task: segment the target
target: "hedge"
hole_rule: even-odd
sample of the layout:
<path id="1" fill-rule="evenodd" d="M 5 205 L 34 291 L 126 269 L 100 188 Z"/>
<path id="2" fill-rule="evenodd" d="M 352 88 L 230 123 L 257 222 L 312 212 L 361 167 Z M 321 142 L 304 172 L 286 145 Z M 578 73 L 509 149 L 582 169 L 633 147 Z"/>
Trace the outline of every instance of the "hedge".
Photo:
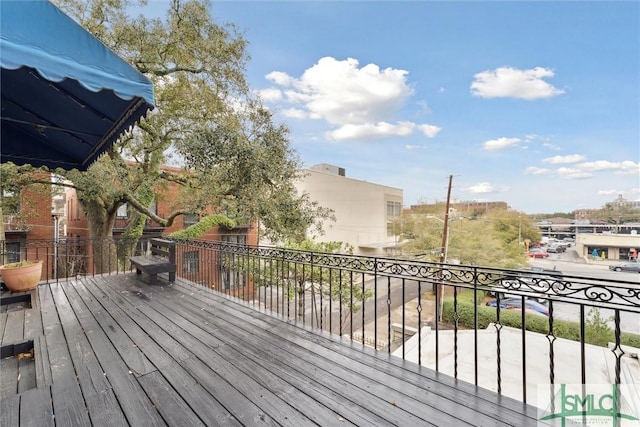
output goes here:
<path id="1" fill-rule="evenodd" d="M 497 312 L 496 308 L 481 305 L 473 306 L 473 292 L 463 292 L 458 295 L 457 303 L 458 307 L 457 314 L 459 318 L 458 323 L 459 327 L 474 329 L 474 308 L 477 308 L 477 329 L 485 329 L 489 324 L 497 322 Z M 585 331 L 585 343 L 606 347 L 609 342 L 615 342 L 615 333 L 598 319 L 591 321 L 586 318 Z M 555 337 L 576 341 L 580 341 L 580 323 L 572 321 L 553 319 L 553 332 Z M 547 335 L 549 331 L 549 318 L 527 313 L 525 317 L 526 330 Z M 520 329 L 522 319 L 521 312 L 516 310 L 500 310 L 500 321 L 502 325 Z M 453 297 L 448 297 L 443 300 L 442 320 L 447 323 L 455 324 Z M 621 332 L 621 344 L 640 349 L 640 335 L 625 332 Z M 482 302 L 483 298 L 478 295 L 478 302 Z"/>

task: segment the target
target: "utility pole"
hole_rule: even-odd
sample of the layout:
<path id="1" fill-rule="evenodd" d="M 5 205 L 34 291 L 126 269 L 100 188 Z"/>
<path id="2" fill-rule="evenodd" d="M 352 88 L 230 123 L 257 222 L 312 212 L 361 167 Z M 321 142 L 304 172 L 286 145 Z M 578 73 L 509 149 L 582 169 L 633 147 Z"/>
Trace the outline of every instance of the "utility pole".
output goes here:
<path id="1" fill-rule="evenodd" d="M 452 180 L 453 176 L 451 174 L 449 177 L 448 189 L 446 203 L 446 207 L 443 226 L 443 235 L 441 247 L 440 263 L 445 263 L 448 249 L 448 234 L 449 228 L 448 224 L 449 220 L 450 202 L 450 198 L 452 186 Z"/>
<path id="2" fill-rule="evenodd" d="M 441 248 L 440 260 L 440 264 L 445 264 L 448 248 L 448 237 L 449 225 L 448 227 L 450 204 L 450 199 L 453 175 L 449 175 L 449 179 L 445 215 L 443 225 L 443 236 Z M 444 287 L 442 283 L 438 283 L 436 290 L 436 302 L 438 310 L 438 316 L 436 316 L 436 322 L 440 322 L 442 320 L 443 298 Z M 440 274 L 442 277 L 442 269 Z"/>

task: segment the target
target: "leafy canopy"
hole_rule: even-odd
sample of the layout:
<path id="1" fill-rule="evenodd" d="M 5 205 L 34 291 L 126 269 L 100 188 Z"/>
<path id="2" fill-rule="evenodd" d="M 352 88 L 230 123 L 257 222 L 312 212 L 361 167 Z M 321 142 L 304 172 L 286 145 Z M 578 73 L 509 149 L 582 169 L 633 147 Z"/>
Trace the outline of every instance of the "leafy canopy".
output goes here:
<path id="1" fill-rule="evenodd" d="M 272 115 L 251 92 L 245 77 L 245 66 L 249 58 L 246 50 L 248 43 L 233 24 L 218 24 L 211 12 L 213 7 L 207 0 L 169 1 L 165 16 L 158 18 L 131 15 L 132 10 L 142 10 L 147 3 L 124 0 L 55 0 L 55 3 L 113 50 L 153 81 L 157 107 L 86 172 L 55 171 L 67 180 L 64 185 L 74 187 L 94 237 L 111 237 L 117 210 L 125 203 L 136 212 L 129 222 L 128 235 L 138 235 L 146 217 L 169 227 L 178 215 L 197 214 L 205 216 L 213 211 L 237 219 L 257 221 L 273 239 L 301 238 L 310 226 L 320 226 L 323 220 L 330 217 L 330 212 L 310 202 L 306 196 L 298 196 L 292 183 L 301 165 L 294 151 L 289 147 L 287 126 L 274 124 Z M 161 217 L 151 209 L 155 194 L 172 186 L 180 190 L 171 200 L 170 211 Z M 160 168 L 166 163 L 180 166 L 172 170 Z"/>

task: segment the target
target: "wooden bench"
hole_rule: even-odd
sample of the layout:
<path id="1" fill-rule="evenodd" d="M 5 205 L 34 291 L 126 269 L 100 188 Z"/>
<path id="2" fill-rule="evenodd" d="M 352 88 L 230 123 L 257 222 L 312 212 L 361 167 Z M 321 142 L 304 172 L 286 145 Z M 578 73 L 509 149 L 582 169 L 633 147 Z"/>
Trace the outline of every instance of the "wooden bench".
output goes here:
<path id="1" fill-rule="evenodd" d="M 174 283 L 176 268 L 175 242 L 163 239 L 155 238 L 150 240 L 151 248 L 151 254 L 147 255 L 133 256 L 129 257 L 131 263 L 136 269 L 136 274 L 140 275 L 142 272 L 149 273 L 152 285 L 157 284 L 157 275 L 160 273 L 169 273 L 169 281 Z"/>

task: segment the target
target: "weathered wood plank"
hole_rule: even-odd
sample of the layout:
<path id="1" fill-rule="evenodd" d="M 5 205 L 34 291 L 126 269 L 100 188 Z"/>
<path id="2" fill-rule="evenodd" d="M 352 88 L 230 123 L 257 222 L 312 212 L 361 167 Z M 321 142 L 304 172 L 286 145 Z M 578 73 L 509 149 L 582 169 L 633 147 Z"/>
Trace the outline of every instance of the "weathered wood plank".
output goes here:
<path id="1" fill-rule="evenodd" d="M 90 426 L 91 422 L 88 416 L 84 399 L 77 380 L 76 373 L 69 351 L 67 342 L 59 320 L 59 314 L 49 286 L 39 286 L 40 303 L 42 304 L 42 319 L 45 326 L 44 331 L 52 379 L 51 386 L 54 391 L 53 405 L 56 416 L 56 422 L 65 425 L 83 425 Z"/>
<path id="2" fill-rule="evenodd" d="M 0 359 L 0 399 L 4 399 L 16 395 L 18 388 L 18 369 L 19 363 L 17 357 L 7 357 L 9 358 Z"/>
<path id="3" fill-rule="evenodd" d="M 20 398 L 17 394 L 13 396 L 5 399 L 0 399 L 0 426 L 5 427 L 18 427 L 20 419 L 19 418 Z"/>
<path id="4" fill-rule="evenodd" d="M 32 340 L 38 336 L 43 335 L 44 331 L 42 321 L 42 317 L 39 308 L 32 308 L 30 309 L 26 309 L 24 313 L 24 336 L 25 340 Z"/>
<path id="5" fill-rule="evenodd" d="M 20 427 L 53 427 L 57 423 L 60 425 L 73 425 L 71 424 L 63 424 L 65 418 L 54 421 L 54 414 L 52 404 L 52 395 L 49 387 L 31 389 L 20 395 Z"/>
<path id="6" fill-rule="evenodd" d="M 214 322 L 210 319 L 200 317 L 202 312 L 201 308 L 195 308 L 183 305 L 179 299 L 162 297 L 162 288 L 146 290 L 150 295 L 150 305 L 159 301 L 171 301 L 171 305 L 177 304 L 173 309 L 168 306 L 158 306 L 158 311 L 168 317 L 166 328 L 175 328 L 174 324 L 182 325 L 182 330 L 177 329 L 171 332 L 174 336 L 184 336 L 187 331 L 201 341 L 211 340 L 212 335 L 219 339 L 221 333 L 228 333 L 229 340 L 226 346 L 215 345 L 213 351 L 220 354 L 222 360 L 231 361 L 232 369 L 239 370 L 292 406 L 303 412 L 315 422 L 321 425 L 330 425 L 340 421 L 344 426 L 350 422 L 360 425 L 369 424 L 382 425 L 391 423 L 378 416 L 368 414 L 358 413 L 351 408 L 355 405 L 343 396 L 333 393 L 330 386 L 320 386 L 304 376 L 300 379 L 288 374 L 296 364 L 291 364 L 289 355 L 277 351 L 265 351 L 258 355 L 247 356 L 251 351 L 249 346 L 243 347 L 241 352 L 231 347 L 236 339 L 241 341 L 241 337 L 235 335 L 238 331 L 231 326 L 228 332 L 218 328 L 211 329 L 209 333 L 195 332 L 209 321 Z M 264 363 L 265 359 L 272 360 L 280 359 L 289 360 L 289 366 L 283 365 L 279 375 L 273 375 L 278 371 L 272 371 L 270 365 Z M 420 421 L 398 409 L 394 423 L 401 422 L 416 424 Z M 188 314 L 188 318 L 197 322 L 192 326 L 175 317 L 181 313 Z M 379 412 L 383 414 L 388 413 L 385 409 L 387 402 L 379 400 L 371 404 L 380 408 Z M 185 342 L 192 350 L 195 344 Z M 220 368 L 223 364 L 218 363 L 218 373 L 222 372 Z M 297 383 L 298 387 L 292 386 L 291 381 Z M 254 331 L 247 334 L 259 333 L 259 331 Z M 241 381 L 236 378 L 236 385 Z M 334 399 L 326 397 L 330 394 Z M 210 349 L 207 354 L 212 354 Z"/>
<path id="7" fill-rule="evenodd" d="M 273 392 L 284 401 L 295 408 L 306 413 L 313 421 L 321 425 L 334 424 L 339 420 L 343 425 L 351 423 L 358 425 L 369 424 L 380 425 L 401 423 L 415 425 L 420 424 L 420 419 L 390 406 L 388 402 L 375 397 L 368 393 L 358 393 L 358 389 L 351 389 L 348 396 L 335 392 L 339 387 L 340 378 L 324 370 L 313 367 L 313 375 L 305 372 L 300 375 L 294 375 L 299 364 L 291 361 L 305 360 L 305 356 L 298 358 L 284 351 L 279 345 L 255 337 L 262 334 L 261 330 L 244 331 L 232 324 L 219 325 L 220 319 L 215 316 L 208 317 L 201 307 L 190 307 L 186 298 L 173 299 L 176 312 L 183 313 L 196 322 L 205 330 L 200 339 L 204 340 L 210 334 L 221 340 L 225 337 L 227 345 L 217 345 L 214 350 L 223 359 L 232 361 L 233 366 Z M 370 413 L 356 410 L 353 401 L 376 409 Z M 162 311 L 166 314 L 171 308 L 166 305 Z M 279 366 L 279 361 L 286 361 Z M 394 418 L 393 422 L 388 420 Z"/>
<path id="8" fill-rule="evenodd" d="M 8 313 L 6 312 L 2 312 L 4 313 L 0 313 L 0 344 L 1 346 L 4 342 L 4 338 L 6 330 L 7 321 Z"/>
<path id="9" fill-rule="evenodd" d="M 3 342 L 3 344 L 20 342 L 24 341 L 24 310 L 20 310 L 18 311 L 14 311 L 7 313 L 7 320 Z"/>
<path id="10" fill-rule="evenodd" d="M 25 391 L 36 387 L 35 362 L 33 357 L 26 358 L 18 358 L 18 393 L 21 393 Z"/>
<path id="11" fill-rule="evenodd" d="M 31 395 L 32 389 L 20 395 L 44 404 L 44 394 L 49 398 L 49 422 L 37 414 L 23 413 L 21 425 L 51 425 L 55 411 L 56 425 L 86 425 L 88 409 L 92 425 L 113 425 L 107 417 L 93 417 L 91 400 L 111 391 L 114 397 L 103 406 L 112 405 L 115 398 L 123 417 L 118 424 L 143 425 L 342 425 L 511 425 L 516 426 L 536 425 L 536 415 L 525 405 L 410 363 L 341 339 L 306 329 L 204 288 L 179 282 L 174 285 L 149 286 L 130 274 L 115 276 L 98 276 L 69 281 L 63 286 L 43 284 L 35 295 L 41 304 L 44 338 L 33 337 L 36 354 L 50 350 L 52 390 L 45 386 L 42 396 Z M 13 424 L 18 407 L 12 397 L 0 400 L 0 412 L 6 407 L 10 412 L 6 418 Z M 127 363 L 134 363 L 137 350 L 149 372 L 136 375 Z M 45 366 L 36 359 L 35 370 L 38 385 L 46 382 Z M 77 407 L 64 400 L 75 398 Z"/>
<path id="12" fill-rule="evenodd" d="M 76 368 L 78 381 L 93 425 L 116 426 L 124 426 L 128 424 L 108 381 L 97 359 L 85 334 L 76 317 L 73 309 L 69 303 L 64 290 L 64 286 L 54 285 L 51 289 L 54 300 L 58 308 L 61 324 L 68 341 L 74 343 L 69 348 L 70 355 Z"/>
<path id="13" fill-rule="evenodd" d="M 85 294 L 82 299 L 76 291 L 84 286 L 81 281 L 65 284 L 66 295 L 75 313 L 80 324 L 85 331 L 87 337 L 121 407 L 129 423 L 138 426 L 156 426 L 165 424 L 153 404 L 148 398 L 113 345 L 94 316 L 97 311 L 104 311 L 93 299 L 90 294 Z M 113 325 L 115 323 L 112 318 L 105 326 L 109 329 L 109 324 Z"/>
<path id="14" fill-rule="evenodd" d="M 109 312 L 106 308 L 102 306 L 102 298 L 99 300 L 92 295 L 84 284 L 80 286 L 74 286 L 73 288 L 83 300 L 95 319 L 99 324 L 119 356 L 125 363 L 132 374 L 137 376 L 146 374 L 154 371 L 157 369 L 148 359 L 146 355 L 142 352 L 116 320 L 116 314 Z"/>
<path id="15" fill-rule="evenodd" d="M 52 378 L 50 362 L 46 343 L 46 339 L 44 335 L 41 335 L 34 338 L 34 352 L 36 375 L 36 386 L 39 387 L 49 386 L 52 382 Z"/>
<path id="16" fill-rule="evenodd" d="M 155 371 L 137 378 L 138 380 L 158 409 L 168 425 L 201 426 L 205 425 L 189 407 L 181 397 L 175 391 L 159 372 Z"/>
<path id="17" fill-rule="evenodd" d="M 382 364 L 379 352 L 367 355 L 363 351 L 362 345 L 358 343 L 356 351 L 338 340 L 305 331 L 302 335 L 291 333 L 291 326 L 272 327 L 282 322 L 270 316 L 256 320 L 255 311 L 248 307 L 240 310 L 237 303 L 224 299 L 222 304 L 216 306 L 216 313 L 223 311 L 242 318 L 236 322 L 241 325 L 254 323 L 250 330 L 268 329 L 277 336 L 272 341 L 283 343 L 292 339 L 296 345 L 306 348 L 312 358 L 318 355 L 328 358 L 329 365 L 337 367 L 332 371 L 337 373 L 339 365 L 353 371 L 352 382 L 361 381 L 360 387 L 381 383 L 402 394 L 393 398 L 394 394 L 380 389 L 378 395 L 389 399 L 413 413 L 419 414 L 417 405 L 406 405 L 411 401 L 400 396 L 405 395 L 452 417 L 457 418 L 458 422 L 502 424 L 506 421 L 512 422 L 516 425 L 524 421 L 535 422 L 537 414 L 531 412 L 526 416 L 522 416 L 522 404 L 518 402 L 520 411 L 503 408 L 499 402 L 478 400 L 477 391 L 467 392 L 460 391 L 460 383 L 453 384 L 443 384 L 442 378 L 436 382 L 432 378 L 428 379 L 408 373 L 406 369 L 389 363 L 396 359 L 386 359 Z M 195 292 L 206 298 L 212 293 L 207 290 L 202 291 L 196 287 L 189 286 L 184 292 L 191 294 Z M 342 379 L 349 373 L 337 375 Z M 267 320 L 271 326 L 267 327 L 263 322 Z M 177 286 L 176 290 L 180 291 L 181 286 Z M 431 417 L 430 421 L 439 422 Z M 366 358 L 368 363 L 362 364 Z M 295 348 L 286 351 L 296 351 Z"/>
<path id="18" fill-rule="evenodd" d="M 162 329 L 181 343 L 187 342 L 185 347 L 194 353 L 194 357 L 190 357 L 182 362 L 182 367 L 192 376 L 198 380 L 200 384 L 243 424 L 248 425 L 280 425 L 279 422 L 285 425 L 297 426 L 309 423 L 304 419 L 298 419 L 291 414 L 293 419 L 281 417 L 282 411 L 278 408 L 273 408 L 279 417 L 277 423 L 260 404 L 264 398 L 260 398 L 261 394 L 270 395 L 269 391 L 257 386 L 246 395 L 234 387 L 241 377 L 242 373 L 235 371 L 235 376 L 228 381 L 219 375 L 220 364 L 228 363 L 213 357 L 212 346 L 205 346 L 175 325 L 160 312 L 151 306 L 153 301 L 149 299 L 147 304 L 142 304 L 137 308 Z M 149 334 L 154 334 L 156 330 L 151 330 Z M 257 400 L 252 398 L 258 396 Z"/>
<path id="19" fill-rule="evenodd" d="M 424 406 L 414 402 L 412 398 L 387 387 L 384 382 L 365 383 L 361 378 L 337 363 L 328 363 L 320 358 L 314 358 L 313 350 L 308 352 L 287 344 L 287 339 L 274 341 L 272 337 L 263 335 L 267 331 L 256 328 L 244 330 L 233 322 L 229 324 L 224 316 L 215 316 L 207 315 L 207 307 L 196 299 L 178 298 L 179 310 L 189 314 L 191 319 L 201 319 L 202 328 L 213 328 L 218 339 L 226 339 L 227 346 L 220 346 L 216 351 L 225 349 L 229 346 L 238 346 L 245 353 L 255 348 L 258 352 L 256 363 L 263 365 L 261 370 L 271 373 L 267 386 L 273 388 L 273 378 L 279 370 L 272 370 L 273 366 L 265 366 L 265 360 L 275 359 L 288 360 L 288 372 L 295 372 L 308 382 L 297 390 L 299 395 L 311 392 L 308 383 L 327 384 L 341 395 L 330 407 L 334 409 L 341 408 L 340 417 L 347 420 L 353 417 L 353 423 L 359 423 L 359 419 L 373 414 L 383 420 L 382 424 L 418 425 L 423 424 L 443 425 L 457 421 L 457 425 L 463 425 L 461 421 L 440 413 L 424 414 Z M 367 410 L 350 411 L 345 407 L 343 401 L 358 401 L 358 406 L 367 408 Z M 318 411 L 318 400 L 312 399 L 312 404 Z M 286 376 L 287 367 L 282 367 L 281 373 Z M 236 361 L 236 355 L 230 354 L 226 356 Z M 240 368 L 254 372 L 251 366 Z M 295 362 L 304 360 L 303 366 Z M 204 325 L 208 318 L 209 325 Z M 189 308 L 188 303 L 195 304 Z M 215 311 L 221 307 L 216 305 Z M 335 413 L 333 421 L 338 417 Z M 292 330 L 293 335 L 298 331 Z M 414 408 L 409 412 L 407 408 Z M 429 420 L 422 418 L 428 416 Z"/>
<path id="20" fill-rule="evenodd" d="M 135 341 L 138 346 L 161 371 L 163 375 L 202 420 L 206 420 L 208 425 L 234 426 L 241 424 L 181 366 L 181 362 L 192 356 L 190 352 L 178 343 L 168 334 L 136 309 L 137 298 L 133 300 L 124 297 L 128 292 L 123 293 L 109 283 L 99 280 L 92 280 L 89 288 L 92 292 L 99 288 L 123 312 L 115 317 L 119 321 L 126 318 L 127 329 L 131 336 L 137 338 Z M 172 356 L 172 361 L 168 361 L 161 352 Z M 157 348 L 156 342 L 161 345 L 161 349 Z M 135 326 L 128 321 L 135 321 Z M 103 300 L 103 305 L 107 303 Z"/>
<path id="21" fill-rule="evenodd" d="M 177 311 L 169 310 L 167 305 L 157 306 L 169 322 L 165 326 L 175 325 L 183 330 L 173 335 L 192 351 L 226 381 L 230 383 L 241 393 L 264 410 L 276 420 L 285 420 L 299 425 L 312 422 L 322 425 L 335 423 L 339 417 L 332 409 L 319 404 L 287 383 L 272 375 L 261 375 L 263 368 L 258 364 L 247 364 L 247 357 L 241 352 L 233 351 L 227 354 L 230 349 L 223 343 L 219 341 L 217 336 L 202 330 L 198 324 L 191 323 L 192 318 L 186 319 Z M 159 299 L 153 298 L 149 304 L 155 304 Z M 312 406 L 314 411 L 308 411 Z M 344 425 L 350 424 L 345 421 Z"/>

